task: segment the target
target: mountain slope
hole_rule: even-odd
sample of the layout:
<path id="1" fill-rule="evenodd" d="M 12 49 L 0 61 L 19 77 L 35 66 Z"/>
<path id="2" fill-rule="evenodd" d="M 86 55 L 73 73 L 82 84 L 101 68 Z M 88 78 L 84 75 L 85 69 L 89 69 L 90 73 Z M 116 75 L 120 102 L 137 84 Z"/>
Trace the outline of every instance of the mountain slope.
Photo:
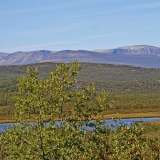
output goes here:
<path id="1" fill-rule="evenodd" d="M 97 52 L 104 53 L 119 54 L 127 54 L 134 55 L 139 54 L 137 55 L 141 54 L 150 55 L 148 54 L 153 55 L 160 55 L 160 48 L 152 46 L 144 45 L 136 45 L 134 46 L 130 46 L 120 47 L 115 49 L 107 50 L 96 50 Z"/>
<path id="2" fill-rule="evenodd" d="M 0 52 L 0 60 L 3 59 L 9 55 L 10 54 L 6 53 Z"/>
<path id="3" fill-rule="evenodd" d="M 160 68 L 160 48 L 152 46 L 144 45 L 137 45 L 135 46 L 129 46 L 121 47 L 113 49 L 105 50 L 97 50 L 93 51 L 81 50 L 64 50 L 55 52 L 55 51 L 42 50 L 38 51 L 24 52 L 17 52 L 10 54 L 4 53 L 0 53 L 0 65 L 19 65 L 46 62 L 71 62 L 69 61 L 77 60 L 81 62 L 92 62 L 97 63 L 118 64 L 124 64 L 143 67 L 154 68 Z"/>

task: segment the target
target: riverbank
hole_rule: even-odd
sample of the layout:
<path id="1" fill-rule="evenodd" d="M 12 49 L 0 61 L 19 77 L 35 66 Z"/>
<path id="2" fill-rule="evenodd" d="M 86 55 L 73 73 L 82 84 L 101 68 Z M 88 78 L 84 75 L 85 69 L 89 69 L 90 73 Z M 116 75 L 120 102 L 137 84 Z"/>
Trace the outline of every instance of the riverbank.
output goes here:
<path id="1" fill-rule="evenodd" d="M 95 116 L 92 118 L 95 119 L 102 117 L 105 119 L 120 118 L 124 118 L 122 119 L 129 118 L 147 118 L 160 117 L 160 110 L 159 112 L 155 112 L 139 113 L 140 112 L 136 113 L 117 113 L 107 114 Z M 0 122 L 1 124 L 6 123 L 13 123 L 15 122 L 11 119 L 4 119 L 0 120 Z M 33 120 L 28 120 L 28 122 L 33 122 Z M 59 120 L 57 119 L 59 118 L 55 119 L 55 120 Z"/>
<path id="2" fill-rule="evenodd" d="M 158 112 L 149 112 L 147 113 L 124 113 L 110 114 L 103 115 L 104 119 L 117 118 L 124 118 L 122 119 L 127 118 L 149 118 L 156 117 L 160 117 L 160 112 L 156 113 Z"/>

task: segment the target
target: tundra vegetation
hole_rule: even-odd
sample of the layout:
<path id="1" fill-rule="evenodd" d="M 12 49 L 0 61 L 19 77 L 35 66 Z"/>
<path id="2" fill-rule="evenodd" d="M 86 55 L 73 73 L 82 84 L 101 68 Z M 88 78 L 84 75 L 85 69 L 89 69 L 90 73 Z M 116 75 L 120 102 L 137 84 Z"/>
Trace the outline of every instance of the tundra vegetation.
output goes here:
<path id="1" fill-rule="evenodd" d="M 100 92 L 102 91 L 106 91 L 110 93 L 109 98 L 115 101 L 114 108 L 110 109 L 105 113 L 107 117 L 112 117 L 112 114 L 119 113 L 124 113 L 130 117 L 134 117 L 138 114 L 143 117 L 150 116 L 160 116 L 160 107 L 159 103 L 160 99 L 160 69 L 154 68 L 145 68 L 137 67 L 122 65 L 100 64 L 88 63 L 81 63 L 81 69 L 77 77 L 78 83 L 72 87 L 76 90 L 87 84 L 94 82 L 97 90 Z M 12 99 L 17 93 L 17 83 L 19 77 L 25 74 L 26 67 L 30 67 L 31 70 L 37 67 L 40 72 L 38 78 L 42 79 L 46 78 L 51 71 L 56 69 L 59 63 L 47 62 L 46 63 L 34 64 L 19 66 L 0 66 L 0 121 L 9 121 L 14 113 L 13 101 Z M 121 115 L 122 117 L 125 115 Z"/>
<path id="2" fill-rule="evenodd" d="M 145 130 L 148 129 L 147 124 L 133 124 L 130 126 L 123 125 L 119 126 L 116 122 L 107 126 L 104 121 L 102 113 L 112 106 L 108 93 L 104 91 L 97 91 L 94 84 L 84 86 L 79 89 L 74 88 L 77 83 L 76 76 L 80 69 L 80 64 L 76 61 L 73 62 L 69 64 L 61 63 L 57 69 L 51 72 L 47 78 L 41 79 L 38 78 L 39 71 L 36 69 L 32 71 L 28 68 L 25 75 L 21 77 L 18 82 L 18 92 L 14 99 L 15 110 L 13 119 L 17 123 L 5 129 L 7 130 L 0 134 L 0 159 L 5 160 L 20 160 L 24 159 L 33 160 L 33 159 L 46 160 L 58 159 L 63 160 L 73 160 L 78 159 L 83 160 L 100 160 L 105 159 L 118 160 L 125 159 L 132 160 L 144 159 L 153 160 L 160 159 L 160 139 L 149 137 L 145 134 Z M 97 118 L 97 115 L 102 115 L 102 118 Z M 27 123 L 30 119 L 34 123 Z"/>

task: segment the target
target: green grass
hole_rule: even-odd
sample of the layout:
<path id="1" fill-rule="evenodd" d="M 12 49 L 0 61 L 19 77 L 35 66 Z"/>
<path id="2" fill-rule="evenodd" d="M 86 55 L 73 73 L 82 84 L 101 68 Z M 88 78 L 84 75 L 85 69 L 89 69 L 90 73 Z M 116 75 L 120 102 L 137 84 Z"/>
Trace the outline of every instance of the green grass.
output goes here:
<path id="1" fill-rule="evenodd" d="M 142 108 L 140 109 L 145 108 L 160 108 L 160 94 L 150 93 L 140 93 L 142 94 L 138 93 L 137 94 L 135 93 L 126 94 L 128 93 L 124 94 L 111 94 L 109 98 L 114 100 L 114 107 L 117 108 L 136 108 L 134 109 Z"/>

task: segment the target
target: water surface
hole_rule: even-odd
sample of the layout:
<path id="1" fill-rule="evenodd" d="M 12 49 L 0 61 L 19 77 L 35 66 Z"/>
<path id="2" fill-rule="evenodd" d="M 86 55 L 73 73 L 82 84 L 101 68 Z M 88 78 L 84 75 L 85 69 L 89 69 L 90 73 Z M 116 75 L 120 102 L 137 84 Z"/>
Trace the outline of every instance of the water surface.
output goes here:
<path id="1" fill-rule="evenodd" d="M 154 118 L 131 118 L 121 119 L 121 122 L 127 125 L 130 125 L 132 123 L 137 121 L 137 122 L 141 121 L 146 122 L 151 122 L 155 121 L 160 120 L 160 117 L 156 117 Z M 13 123 L 2 123 L 4 124 L 0 124 L 0 132 L 4 132 L 5 131 L 5 127 L 15 124 Z M 113 121 L 112 119 L 107 119 L 106 122 L 106 124 L 110 124 L 114 122 Z M 119 121 L 118 122 L 119 124 Z"/>

